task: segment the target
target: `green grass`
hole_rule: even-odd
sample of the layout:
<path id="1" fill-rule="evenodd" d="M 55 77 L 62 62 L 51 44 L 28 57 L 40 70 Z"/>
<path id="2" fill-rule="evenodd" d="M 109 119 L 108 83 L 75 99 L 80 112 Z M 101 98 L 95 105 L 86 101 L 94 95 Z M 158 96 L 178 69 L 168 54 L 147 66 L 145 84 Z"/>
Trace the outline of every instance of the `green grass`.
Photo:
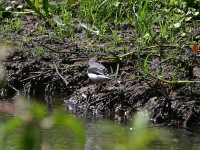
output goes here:
<path id="1" fill-rule="evenodd" d="M 39 36 L 48 35 L 48 38 L 53 42 L 56 40 L 70 39 L 70 43 L 75 43 L 78 41 L 80 49 L 85 46 L 90 52 L 90 49 L 96 49 L 96 53 L 102 53 L 98 50 L 113 51 L 113 50 L 122 58 L 134 54 L 138 56 L 138 62 L 141 69 L 144 68 L 143 66 L 145 58 L 140 57 L 142 54 L 147 56 L 150 52 L 156 54 L 160 62 L 169 59 L 177 59 L 176 56 L 179 55 L 185 59 L 192 59 L 184 52 L 189 50 L 188 47 L 193 44 L 197 34 L 199 31 L 199 22 L 197 19 L 200 11 L 197 6 L 200 4 L 199 0 L 194 1 L 180 0 L 169 0 L 165 1 L 157 0 L 129 0 L 125 1 L 119 0 L 89 0 L 79 1 L 73 0 L 59 1 L 55 1 L 39 0 L 41 1 L 26 0 L 26 2 L 30 8 L 28 9 L 19 4 L 18 6 L 1 6 L 2 10 L 0 13 L 2 20 L 0 31 L 5 35 L 5 39 L 8 40 L 10 35 L 6 36 L 6 32 L 17 33 L 22 30 L 23 20 L 23 16 L 27 14 L 40 17 L 42 21 L 38 20 L 37 24 L 32 27 L 31 31 L 36 29 L 40 31 L 35 34 L 31 32 L 27 35 L 23 35 L 22 40 L 28 42 L 33 36 Z M 45 51 L 38 44 L 32 49 L 41 56 Z M 162 65 L 160 65 L 160 71 L 154 73 L 154 75 L 161 73 L 165 73 L 166 70 L 162 70 Z M 172 69 L 181 64 L 175 63 L 171 64 Z M 155 56 L 148 59 L 147 64 L 155 58 Z M 10 13 L 10 17 L 3 17 L 6 13 Z M 176 72 L 172 72 L 174 79 L 178 70 Z M 76 32 L 78 30 L 81 32 Z"/>
<path id="2" fill-rule="evenodd" d="M 70 38 L 72 43 L 79 41 L 81 50 L 82 45 L 88 49 L 93 48 L 97 49 L 95 53 L 102 53 L 98 50 L 100 45 L 106 51 L 111 51 L 115 50 L 122 58 L 131 54 L 130 51 L 135 51 L 138 58 L 138 62 L 141 69 L 143 68 L 144 58 L 139 57 L 142 55 L 147 55 L 150 53 L 157 53 L 157 58 L 164 61 L 170 58 L 175 60 L 177 55 L 181 55 L 185 60 L 188 56 L 184 52 L 189 45 L 193 44 L 193 40 L 195 37 L 195 32 L 198 28 L 199 22 L 195 19 L 199 14 L 199 10 L 194 6 L 198 6 L 200 2 L 197 0 L 196 1 L 172 0 L 163 1 L 159 0 L 129 0 L 125 1 L 119 0 L 91 0 L 77 1 L 73 0 L 63 1 L 34 1 L 26 0 L 32 10 L 33 10 L 39 15 L 44 17 L 44 21 L 50 25 L 50 28 L 57 32 L 59 39 Z M 159 79 L 158 77 L 161 72 L 163 77 L 170 70 L 162 70 L 165 64 L 160 64 L 160 70 L 155 71 L 152 75 L 159 75 L 155 79 Z M 45 25 L 39 25 L 40 35 L 45 33 Z M 177 77 L 176 73 L 180 70 L 178 69 L 171 72 L 173 80 Z M 79 34 L 75 32 L 77 28 L 85 30 L 85 34 Z M 11 29 L 20 27 L 17 22 L 11 25 Z M 171 69 L 176 68 L 181 64 L 174 63 Z M 154 57 L 145 62 L 148 64 Z M 50 34 L 49 38 L 54 38 Z M 135 45 L 133 50 L 131 45 Z M 144 50 L 148 48 L 148 53 Z M 40 54 L 41 51 L 36 47 Z M 166 80 L 162 80 L 163 83 Z"/>

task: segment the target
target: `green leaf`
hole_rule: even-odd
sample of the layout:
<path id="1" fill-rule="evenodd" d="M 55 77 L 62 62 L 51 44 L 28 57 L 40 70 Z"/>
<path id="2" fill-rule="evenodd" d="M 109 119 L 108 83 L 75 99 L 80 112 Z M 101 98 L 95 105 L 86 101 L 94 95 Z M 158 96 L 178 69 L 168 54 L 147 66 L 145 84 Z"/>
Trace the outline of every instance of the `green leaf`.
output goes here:
<path id="1" fill-rule="evenodd" d="M 175 28 L 179 28 L 181 25 L 181 23 L 179 22 L 177 23 L 175 23 L 174 26 Z"/>
<path id="2" fill-rule="evenodd" d="M 78 141 L 79 141 L 77 145 L 80 149 L 80 147 L 84 147 L 85 141 L 85 130 L 83 124 L 78 120 L 69 114 L 67 114 L 64 110 L 60 109 L 59 110 L 55 110 L 53 114 L 54 122 L 56 124 L 68 129 L 69 130 L 71 130 L 75 136 Z"/>
<path id="3" fill-rule="evenodd" d="M 193 18 L 191 17 L 187 17 L 186 16 L 185 21 L 189 21 Z"/>
<path id="4" fill-rule="evenodd" d="M 192 15 L 197 16 L 199 15 L 199 11 L 196 12 Z"/>
<path id="5" fill-rule="evenodd" d="M 114 5 L 116 7 L 118 7 L 120 3 L 121 2 L 115 2 Z"/>
<path id="6" fill-rule="evenodd" d="M 56 16 L 53 17 L 53 21 L 59 26 L 64 26 L 63 21 L 60 17 L 56 15 Z"/>
<path id="7" fill-rule="evenodd" d="M 34 3 L 29 0 L 25 0 L 26 2 L 29 6 L 30 7 L 37 13 L 43 16 L 42 14 L 37 8 Z"/>
<path id="8" fill-rule="evenodd" d="M 41 137 L 40 132 L 39 133 L 37 126 L 33 123 L 35 122 L 28 122 L 24 125 L 23 129 L 24 129 L 21 134 L 20 141 L 20 149 L 23 150 L 33 150 L 40 149 L 41 142 L 40 137 Z"/>
<path id="9" fill-rule="evenodd" d="M 17 8 L 22 9 L 23 7 L 23 5 L 18 5 Z"/>
<path id="10" fill-rule="evenodd" d="M 4 139 L 6 135 L 7 135 L 11 132 L 15 130 L 18 126 L 22 124 L 22 120 L 16 117 L 14 117 L 14 118 L 8 121 L 5 125 L 1 126 L 0 127 L 0 149 L 4 149 L 4 147 L 5 145 L 4 146 L 5 139 Z"/>
<path id="11" fill-rule="evenodd" d="M 5 11 L 11 10 L 12 8 L 13 7 L 9 6 L 5 8 Z"/>
<path id="12" fill-rule="evenodd" d="M 49 4 L 48 0 L 43 0 L 43 8 L 45 12 L 45 13 L 48 17 L 49 11 L 48 12 Z"/>
<path id="13" fill-rule="evenodd" d="M 146 58 L 144 62 L 144 66 L 143 64 L 144 68 L 144 70 L 147 74 L 149 72 L 148 69 L 147 64 L 149 56 L 150 58 L 151 52 Z"/>
<path id="14" fill-rule="evenodd" d="M 39 0 L 35 0 L 35 6 L 38 11 L 39 5 Z"/>

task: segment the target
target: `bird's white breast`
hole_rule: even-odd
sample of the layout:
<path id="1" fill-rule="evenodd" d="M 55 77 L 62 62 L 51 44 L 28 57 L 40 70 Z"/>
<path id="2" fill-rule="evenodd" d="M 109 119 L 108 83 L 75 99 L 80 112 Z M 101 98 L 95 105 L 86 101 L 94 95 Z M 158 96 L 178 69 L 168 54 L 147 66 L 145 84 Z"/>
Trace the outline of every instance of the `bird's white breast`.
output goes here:
<path id="1" fill-rule="evenodd" d="M 103 75 L 99 75 L 92 73 L 88 73 L 88 75 L 89 79 L 90 79 L 95 82 L 99 82 L 97 81 L 101 82 L 106 81 L 110 79 L 108 76 Z"/>

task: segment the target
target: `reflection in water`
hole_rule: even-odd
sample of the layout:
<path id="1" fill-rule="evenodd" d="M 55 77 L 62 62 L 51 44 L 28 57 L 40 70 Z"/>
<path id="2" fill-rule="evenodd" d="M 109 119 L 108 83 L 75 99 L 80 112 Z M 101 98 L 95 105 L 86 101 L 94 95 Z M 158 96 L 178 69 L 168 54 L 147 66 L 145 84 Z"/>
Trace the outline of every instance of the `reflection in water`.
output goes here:
<path id="1" fill-rule="evenodd" d="M 166 140 L 169 140 L 165 142 L 168 144 L 164 144 L 159 142 L 154 142 L 150 147 L 150 148 L 159 150 L 160 149 L 168 150 L 166 149 L 180 150 L 195 150 L 200 148 L 200 138 L 198 133 L 190 132 L 186 130 L 182 129 L 172 128 L 167 128 L 168 133 L 173 136 L 172 137 L 172 138 Z M 158 131 L 159 133 L 159 128 Z"/>
<path id="2" fill-rule="evenodd" d="M 182 129 L 167 128 L 168 133 L 172 134 L 172 138 L 167 140 L 166 144 L 164 144 L 159 142 L 155 142 L 151 144 L 149 148 L 152 149 L 156 149 L 160 150 L 161 149 L 186 150 L 191 149 L 193 150 L 200 149 L 200 138 L 199 133 L 196 133 L 192 132 Z M 52 130 L 40 130 L 42 137 L 40 137 L 43 142 L 42 143 L 42 148 L 45 149 L 71 149 L 69 148 L 78 142 L 72 137 L 74 136 L 70 134 L 72 133 L 61 128 L 52 128 Z M 110 144 L 114 144 L 112 140 L 114 140 L 107 137 L 108 135 L 102 134 L 104 133 L 97 132 L 97 129 L 100 123 L 99 122 L 101 121 L 85 121 L 87 136 L 85 147 L 86 150 L 103 150 L 102 146 L 105 142 L 105 140 L 110 140 Z M 19 128 L 14 132 L 10 133 L 6 138 L 5 141 L 6 145 L 6 149 L 10 150 L 11 149 L 17 149 L 18 147 L 16 143 L 18 139 L 15 137 L 19 137 L 21 128 Z M 12 116 L 3 114 L 0 114 L 0 127 L 10 119 L 12 118 Z M 157 128 L 157 132 L 159 133 L 159 128 Z"/>
<path id="3" fill-rule="evenodd" d="M 184 129 L 170 128 L 166 128 L 167 132 L 171 135 L 172 138 L 168 139 L 165 144 L 160 142 L 154 142 L 148 147 L 151 149 L 158 150 L 162 149 L 163 150 L 173 149 L 174 150 L 195 150 L 200 149 L 200 138 L 199 133 L 191 132 Z M 88 122 L 86 123 L 87 131 L 87 139 L 85 149 L 88 150 L 103 150 L 102 147 L 103 144 L 104 146 L 105 140 L 109 139 L 105 134 L 101 134 L 98 132 L 97 131 L 99 124 L 98 122 Z M 110 144 L 114 144 L 112 140 L 114 139 L 110 139 Z M 156 130 L 159 134 L 160 131 L 160 128 L 156 128 L 158 129 Z"/>
<path id="4" fill-rule="evenodd" d="M 103 137 L 99 136 L 96 131 L 96 128 L 94 123 L 89 123 L 86 125 L 87 131 L 87 136 L 85 148 L 87 150 L 101 150 L 99 143 L 100 141 Z"/>

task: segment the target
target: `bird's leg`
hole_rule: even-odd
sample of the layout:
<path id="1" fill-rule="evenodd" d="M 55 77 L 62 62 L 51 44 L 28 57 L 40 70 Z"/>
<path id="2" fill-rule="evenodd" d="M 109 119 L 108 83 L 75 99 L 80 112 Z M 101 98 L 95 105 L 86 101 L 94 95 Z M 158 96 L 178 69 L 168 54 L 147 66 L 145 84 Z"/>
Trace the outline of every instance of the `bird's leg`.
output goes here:
<path id="1" fill-rule="evenodd" d="M 96 85 L 97 86 L 96 91 L 98 92 L 102 90 L 102 84 L 99 82 L 97 82 Z"/>

